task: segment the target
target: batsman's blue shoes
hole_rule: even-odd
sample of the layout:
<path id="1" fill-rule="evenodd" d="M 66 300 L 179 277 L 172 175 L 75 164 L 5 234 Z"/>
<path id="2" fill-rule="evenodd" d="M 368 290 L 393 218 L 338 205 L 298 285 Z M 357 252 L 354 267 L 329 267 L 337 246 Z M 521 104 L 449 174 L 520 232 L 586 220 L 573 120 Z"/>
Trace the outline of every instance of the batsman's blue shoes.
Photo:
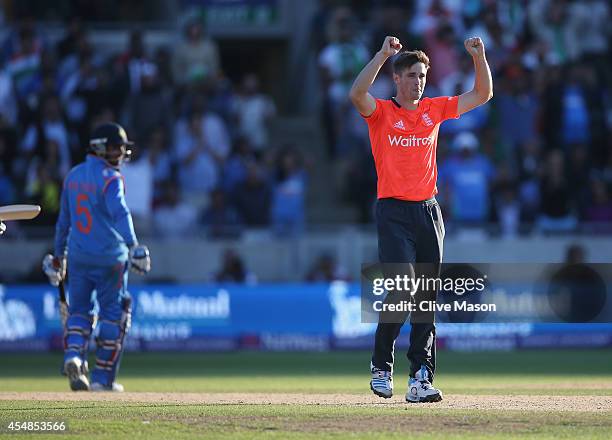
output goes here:
<path id="1" fill-rule="evenodd" d="M 406 395 L 406 401 L 412 403 L 427 403 L 438 402 L 442 400 L 442 392 L 432 386 L 429 380 L 429 375 L 427 370 L 423 365 L 415 374 L 415 377 L 409 379 L 408 387 L 408 391 Z"/>
<path id="2" fill-rule="evenodd" d="M 88 391 L 90 387 L 89 381 L 87 375 L 83 373 L 83 361 L 78 357 L 73 357 L 66 360 L 64 364 L 64 371 L 67 376 L 69 380 L 71 391 Z"/>
<path id="3" fill-rule="evenodd" d="M 370 387 L 374 394 L 380 397 L 387 398 L 392 397 L 393 393 L 393 381 L 391 372 L 382 370 L 371 365 L 371 370 L 372 378 L 370 383 Z"/>

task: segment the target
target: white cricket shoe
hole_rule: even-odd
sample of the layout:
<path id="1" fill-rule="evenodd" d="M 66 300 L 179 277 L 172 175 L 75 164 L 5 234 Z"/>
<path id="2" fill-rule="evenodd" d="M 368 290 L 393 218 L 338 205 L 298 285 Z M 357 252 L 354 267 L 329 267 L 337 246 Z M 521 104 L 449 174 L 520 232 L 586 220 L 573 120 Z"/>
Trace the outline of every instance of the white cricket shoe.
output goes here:
<path id="1" fill-rule="evenodd" d="M 96 382 L 95 382 L 91 384 L 91 391 L 98 392 L 124 392 L 124 388 L 123 385 L 119 384 L 120 383 L 113 382 L 111 386 L 109 386 Z"/>
<path id="2" fill-rule="evenodd" d="M 88 391 L 90 388 L 89 380 L 83 369 L 83 362 L 80 358 L 75 356 L 65 361 L 64 366 L 64 371 L 67 376 L 69 380 L 71 391 Z"/>
<path id="3" fill-rule="evenodd" d="M 433 387 L 429 381 L 429 375 L 427 369 L 423 366 L 415 373 L 415 377 L 409 379 L 408 387 L 408 391 L 406 395 L 406 401 L 413 403 L 425 403 L 438 402 L 442 400 L 442 392 L 439 390 Z"/>
<path id="4" fill-rule="evenodd" d="M 370 383 L 370 387 L 374 394 L 380 397 L 388 398 L 392 397 L 393 393 L 393 384 L 392 373 L 389 371 L 385 371 L 375 367 L 371 363 L 371 370 L 372 378 Z"/>

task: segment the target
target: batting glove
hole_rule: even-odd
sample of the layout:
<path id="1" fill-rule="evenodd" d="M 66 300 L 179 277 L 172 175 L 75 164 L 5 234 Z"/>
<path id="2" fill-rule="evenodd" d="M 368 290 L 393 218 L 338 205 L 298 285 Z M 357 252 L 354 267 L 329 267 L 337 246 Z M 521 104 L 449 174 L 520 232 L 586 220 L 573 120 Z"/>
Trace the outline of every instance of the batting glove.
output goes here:
<path id="1" fill-rule="evenodd" d="M 141 245 L 136 245 L 130 249 L 129 259 L 130 265 L 130 269 L 134 272 L 140 275 L 145 275 L 150 271 L 151 267 L 151 263 L 150 254 L 147 246 Z"/>
<path id="2" fill-rule="evenodd" d="M 43 271 L 49 279 L 50 284 L 57 287 L 61 281 L 65 278 L 66 272 L 66 261 L 65 257 L 58 257 L 48 254 L 43 258 L 42 267 Z"/>
<path id="3" fill-rule="evenodd" d="M 5 231 L 6 230 L 6 226 L 1 220 L 0 223 L 0 235 L 2 235 Z"/>

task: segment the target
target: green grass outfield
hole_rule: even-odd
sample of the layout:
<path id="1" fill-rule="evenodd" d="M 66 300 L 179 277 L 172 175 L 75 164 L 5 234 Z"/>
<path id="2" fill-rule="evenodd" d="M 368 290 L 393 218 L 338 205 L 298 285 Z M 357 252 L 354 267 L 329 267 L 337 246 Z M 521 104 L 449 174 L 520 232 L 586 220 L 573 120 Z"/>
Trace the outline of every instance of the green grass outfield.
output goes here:
<path id="1" fill-rule="evenodd" d="M 528 402 L 573 398 L 572 402 L 612 398 L 612 350 L 540 351 L 468 353 L 439 352 L 437 384 L 452 401 L 452 395 L 468 395 L 477 402 L 480 395 L 512 398 L 515 405 L 504 408 L 449 408 L 435 405 L 410 405 L 400 402 L 406 388 L 407 364 L 404 358 L 396 360 L 395 387 L 398 398 L 392 402 L 381 399 L 375 404 L 225 404 L 181 402 L 87 401 L 37 401 L 35 392 L 61 392 L 67 390 L 67 381 L 58 374 L 61 357 L 60 353 L 40 355 L 2 354 L 0 362 L 0 392 L 29 393 L 29 400 L 0 400 L 0 438 L 58 438 L 57 434 L 7 434 L 6 426 L 10 421 L 67 420 L 69 429 L 66 436 L 97 438 L 276 438 L 281 439 L 350 438 L 354 439 L 435 438 L 454 439 L 497 438 L 612 438 L 612 411 L 594 408 L 572 411 L 571 404 L 563 411 L 533 410 Z M 129 392 L 192 393 L 261 393 L 285 393 L 350 395 L 371 402 L 368 380 L 369 352 L 305 353 L 272 353 L 242 352 L 225 354 L 177 354 L 127 353 L 121 368 L 120 380 Z M 515 406 L 525 396 L 526 405 Z"/>

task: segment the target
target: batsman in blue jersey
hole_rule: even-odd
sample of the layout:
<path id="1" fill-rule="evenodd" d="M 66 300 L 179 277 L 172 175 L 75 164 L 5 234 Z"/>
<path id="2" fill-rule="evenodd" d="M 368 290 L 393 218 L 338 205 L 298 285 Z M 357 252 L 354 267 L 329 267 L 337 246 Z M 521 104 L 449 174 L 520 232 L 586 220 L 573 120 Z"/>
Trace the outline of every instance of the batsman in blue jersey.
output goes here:
<path id="1" fill-rule="evenodd" d="M 61 197 L 61 207 L 56 226 L 54 255 L 45 256 L 43 268 L 51 283 L 56 286 L 64 279 L 67 266 L 69 278 L 69 303 L 65 331 L 64 373 L 68 376 L 71 390 L 122 391 L 123 387 L 115 381 L 124 344 L 124 339 L 130 325 L 131 315 L 131 301 L 127 290 L 128 268 L 141 275 L 150 271 L 150 257 L 147 247 L 138 244 L 130 212 L 126 204 L 124 184 L 119 168 L 132 152 L 128 149 L 133 143 L 128 140 L 125 130 L 117 123 L 106 123 L 96 128 L 91 136 L 88 154 L 85 161 L 72 169 L 65 179 Z M 87 347 L 92 329 L 92 293 L 95 289 L 99 308 L 96 333 L 96 362 L 89 382 L 87 364 Z"/>

